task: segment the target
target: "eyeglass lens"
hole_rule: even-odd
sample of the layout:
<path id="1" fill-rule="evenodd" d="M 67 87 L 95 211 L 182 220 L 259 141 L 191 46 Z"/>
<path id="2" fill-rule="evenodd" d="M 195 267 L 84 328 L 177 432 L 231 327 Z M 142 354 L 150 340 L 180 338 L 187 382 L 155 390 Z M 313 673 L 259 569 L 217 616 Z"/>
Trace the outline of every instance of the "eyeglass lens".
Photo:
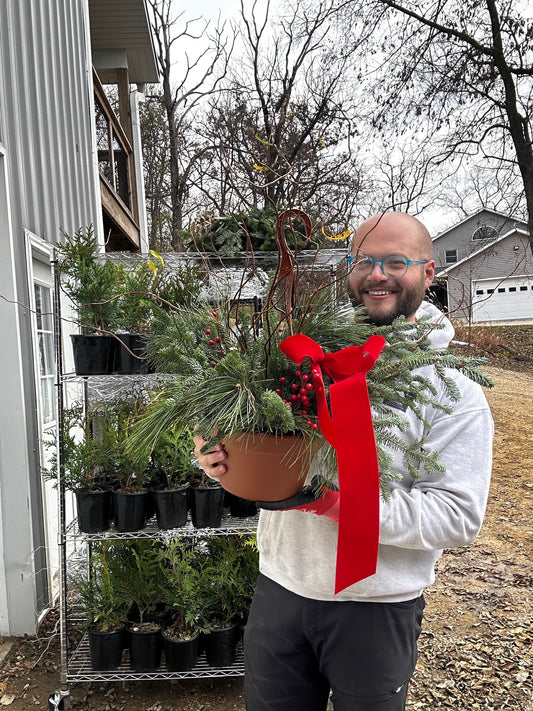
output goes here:
<path id="1" fill-rule="evenodd" d="M 392 256 L 394 257 L 388 257 L 383 260 L 374 260 L 369 257 L 360 257 L 352 263 L 351 272 L 357 276 L 368 276 L 372 271 L 375 263 L 379 264 L 384 275 L 391 278 L 398 278 L 404 275 L 407 269 L 408 263 L 406 259 L 402 257 Z"/>

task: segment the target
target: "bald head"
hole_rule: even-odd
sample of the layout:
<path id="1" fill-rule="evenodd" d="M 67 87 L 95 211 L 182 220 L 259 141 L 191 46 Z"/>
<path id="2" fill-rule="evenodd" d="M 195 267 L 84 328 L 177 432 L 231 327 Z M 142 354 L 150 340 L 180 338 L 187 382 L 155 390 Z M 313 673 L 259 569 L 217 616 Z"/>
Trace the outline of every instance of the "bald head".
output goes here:
<path id="1" fill-rule="evenodd" d="M 416 250 L 418 254 L 417 258 L 430 260 L 432 256 L 432 241 L 428 229 L 416 218 L 403 212 L 384 212 L 375 215 L 361 224 L 354 234 L 352 241 L 352 255 L 360 251 L 364 252 L 368 251 L 366 245 L 371 243 L 383 245 L 389 240 L 392 242 L 399 238 L 403 241 L 408 242 L 411 249 Z"/>
<path id="2" fill-rule="evenodd" d="M 348 287 L 352 302 L 355 306 L 362 305 L 366 308 L 368 320 L 378 326 L 391 324 L 395 318 L 402 316 L 412 321 L 434 277 L 435 262 L 431 259 L 432 247 L 430 235 L 424 225 L 414 217 L 401 212 L 385 212 L 369 218 L 356 230 L 352 242 L 352 256 L 357 255 L 356 262 L 370 264 L 369 269 L 364 268 L 362 273 L 353 270 L 349 272 Z M 401 268 L 405 264 L 405 271 L 402 276 L 389 276 L 385 265 L 390 257 L 403 258 L 404 262 L 400 261 Z M 363 260 L 363 255 L 370 259 Z"/>

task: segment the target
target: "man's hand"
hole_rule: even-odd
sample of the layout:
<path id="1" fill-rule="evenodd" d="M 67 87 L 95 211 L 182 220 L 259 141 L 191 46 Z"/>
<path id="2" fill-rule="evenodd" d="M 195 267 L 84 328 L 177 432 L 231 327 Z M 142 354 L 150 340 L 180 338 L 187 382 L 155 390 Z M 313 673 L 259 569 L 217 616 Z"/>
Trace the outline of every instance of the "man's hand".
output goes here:
<path id="1" fill-rule="evenodd" d="M 215 478 L 219 478 L 225 474 L 227 470 L 227 466 L 223 463 L 227 458 L 227 454 L 225 450 L 224 445 L 220 443 L 214 446 L 206 453 L 202 453 L 202 448 L 206 445 L 207 441 L 200 435 L 194 435 L 195 448 L 195 452 L 200 466 L 209 477 Z"/>

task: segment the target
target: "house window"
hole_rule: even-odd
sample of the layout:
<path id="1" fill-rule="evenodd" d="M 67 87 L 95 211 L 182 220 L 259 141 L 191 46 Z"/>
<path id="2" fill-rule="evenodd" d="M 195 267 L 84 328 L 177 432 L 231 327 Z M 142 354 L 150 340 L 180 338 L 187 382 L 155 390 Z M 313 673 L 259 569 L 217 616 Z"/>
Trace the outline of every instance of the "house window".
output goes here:
<path id="1" fill-rule="evenodd" d="M 480 240 L 493 239 L 498 237 L 498 231 L 494 227 L 487 225 L 482 225 L 476 229 L 472 235 L 472 240 Z"/>
<path id="2" fill-rule="evenodd" d="M 450 250 L 445 250 L 445 263 L 448 264 L 455 263 L 459 260 L 458 259 L 457 249 L 454 249 Z"/>
<path id="3" fill-rule="evenodd" d="M 516 287 L 509 287 L 509 292 L 516 292 Z"/>
<path id="4" fill-rule="evenodd" d="M 43 425 L 49 424 L 55 420 L 55 393 L 54 382 L 55 378 L 54 365 L 54 343 L 51 288 L 35 282 L 34 286 L 35 296 L 35 303 L 39 368 L 39 386 Z"/>
<path id="5" fill-rule="evenodd" d="M 498 293 L 505 293 L 505 288 L 498 288 Z"/>
<path id="6" fill-rule="evenodd" d="M 476 290 L 476 295 L 483 295 L 484 293 L 484 292 L 481 288 L 480 290 Z"/>
<path id="7" fill-rule="evenodd" d="M 494 289 L 487 289 L 487 294 L 492 294 L 494 293 Z"/>
<path id="8" fill-rule="evenodd" d="M 527 291 L 527 286 L 520 286 L 520 291 Z"/>

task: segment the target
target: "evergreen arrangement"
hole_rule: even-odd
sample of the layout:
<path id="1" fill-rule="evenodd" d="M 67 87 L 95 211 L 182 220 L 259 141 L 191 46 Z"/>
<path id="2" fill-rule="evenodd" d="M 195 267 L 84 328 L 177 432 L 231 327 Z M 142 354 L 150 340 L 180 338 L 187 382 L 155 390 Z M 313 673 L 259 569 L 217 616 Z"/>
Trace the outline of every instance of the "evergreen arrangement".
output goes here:
<path id="1" fill-rule="evenodd" d="M 337 286 L 330 282 L 305 288 L 292 261 L 286 269 L 283 260 L 288 248 L 277 235 L 281 250 L 280 268 L 274 277 L 264 307 L 260 313 L 248 314 L 237 297 L 215 305 L 200 303 L 193 307 L 166 310 L 154 319 L 152 342 L 153 356 L 159 370 L 175 374 L 156 394 L 146 414 L 142 416 L 130 438 L 130 444 L 138 449 L 148 446 L 171 427 L 189 426 L 202 434 L 208 441 L 206 448 L 239 432 L 258 432 L 279 435 L 297 434 L 305 438 L 311 452 L 325 442 L 318 427 L 317 406 L 309 365 L 306 360 L 299 368 L 283 354 L 278 345 L 288 336 L 301 333 L 315 340 L 325 352 L 335 352 L 349 346 L 364 344 L 372 334 L 384 336 L 387 343 L 367 378 L 370 401 L 373 409 L 374 426 L 383 495 L 392 478 L 390 448 L 400 449 L 413 477 L 418 477 L 421 467 L 430 472 L 441 468 L 438 453 L 425 452 L 423 440 L 406 447 L 399 435 L 407 425 L 402 410 L 410 409 L 423 420 L 422 408 L 427 402 L 440 409 L 448 410 L 425 367 L 436 373 L 446 396 L 452 402 L 460 397 L 449 370 L 459 370 L 482 385 L 491 385 L 490 379 L 480 368 L 483 360 L 459 358 L 450 351 L 431 349 L 429 333 L 437 327 L 429 318 L 413 324 L 400 317 L 390 326 L 376 327 L 365 322 L 363 310 L 339 301 Z M 324 450 L 327 481 L 334 478 L 336 471 L 334 451 L 328 445 Z"/>
<path id="2" fill-rule="evenodd" d="M 203 251 L 214 252 L 220 256 L 225 257 L 235 256 L 246 250 L 248 243 L 254 251 L 271 251 L 276 250 L 276 209 L 272 206 L 261 208 L 254 206 L 244 213 L 233 213 L 212 219 L 208 228 L 197 241 L 196 246 Z M 293 244 L 301 248 L 307 247 L 307 239 L 304 231 L 296 228 L 293 233 Z"/>

